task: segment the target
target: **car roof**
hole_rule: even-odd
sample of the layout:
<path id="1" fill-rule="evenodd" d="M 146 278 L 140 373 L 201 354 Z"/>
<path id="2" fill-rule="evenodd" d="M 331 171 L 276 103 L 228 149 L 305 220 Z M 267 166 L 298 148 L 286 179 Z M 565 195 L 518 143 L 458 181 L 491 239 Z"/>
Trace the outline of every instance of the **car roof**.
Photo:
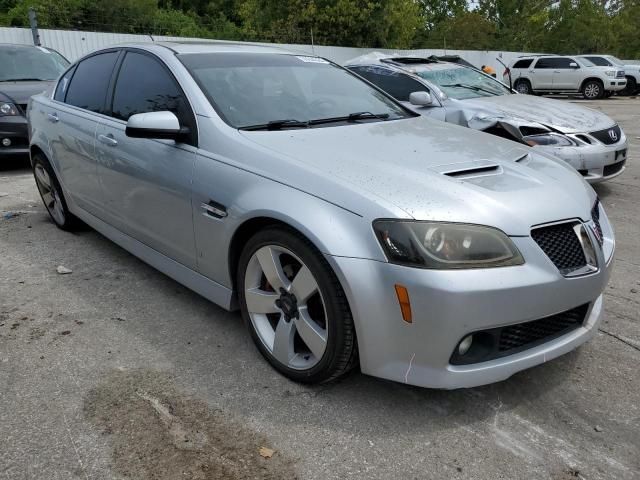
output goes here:
<path id="1" fill-rule="evenodd" d="M 291 54 L 295 53 L 300 54 L 299 52 L 294 52 L 274 46 L 220 41 L 196 41 L 192 42 L 162 41 L 163 42 L 129 43 L 116 45 L 121 48 L 132 47 L 149 49 L 155 46 L 159 46 L 169 49 L 177 54 L 216 53 L 253 53 L 276 54 Z"/>

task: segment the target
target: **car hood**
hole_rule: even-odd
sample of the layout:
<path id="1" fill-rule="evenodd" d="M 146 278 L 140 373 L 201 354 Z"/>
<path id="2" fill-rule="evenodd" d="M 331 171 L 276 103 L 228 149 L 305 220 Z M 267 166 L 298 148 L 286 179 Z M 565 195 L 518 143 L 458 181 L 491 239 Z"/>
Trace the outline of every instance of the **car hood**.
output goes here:
<path id="1" fill-rule="evenodd" d="M 52 86 L 55 81 L 20 81 L 18 82 L 0 82 L 0 92 L 10 98 L 14 102 L 18 104 L 27 104 L 30 97 L 47 90 Z"/>
<path id="2" fill-rule="evenodd" d="M 505 121 L 512 118 L 520 124 L 524 121 L 534 122 L 564 133 L 583 133 L 601 130 L 612 127 L 615 123 L 611 118 L 601 112 L 568 102 L 529 95 L 514 94 L 497 96 L 476 98 L 465 100 L 449 100 L 464 111 L 467 116 L 472 115 Z"/>
<path id="3" fill-rule="evenodd" d="M 263 168 L 277 171 L 275 179 L 359 213 L 352 195 L 359 193 L 381 206 L 373 215 L 385 215 L 384 207 L 390 204 L 400 209 L 407 218 L 493 225 L 511 235 L 528 235 L 533 225 L 569 218 L 588 219 L 595 194 L 577 172 L 553 157 L 546 157 L 525 146 L 469 129 L 421 117 L 402 120 L 320 128 L 264 132 L 240 132 L 242 136 L 261 147 L 265 158 Z M 272 162 L 275 153 L 280 162 Z M 386 208 L 386 214 L 398 209 Z"/>

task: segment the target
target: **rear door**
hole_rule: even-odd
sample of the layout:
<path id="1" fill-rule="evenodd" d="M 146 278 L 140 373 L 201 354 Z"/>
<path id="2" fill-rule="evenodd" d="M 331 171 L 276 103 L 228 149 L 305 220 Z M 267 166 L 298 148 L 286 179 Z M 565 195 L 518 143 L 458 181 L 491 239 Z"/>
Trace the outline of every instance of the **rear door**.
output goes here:
<path id="1" fill-rule="evenodd" d="M 65 73 L 58 84 L 51 106 L 45 113 L 50 126 L 48 133 L 55 166 L 62 183 L 74 202 L 81 208 L 95 215 L 100 215 L 103 200 L 99 184 L 95 154 L 95 137 L 98 124 L 105 111 L 105 103 L 109 82 L 119 53 L 118 49 L 87 57 L 74 68 Z"/>
<path id="2" fill-rule="evenodd" d="M 540 57 L 530 70 L 532 87 L 535 90 L 553 90 L 553 81 L 554 57 Z"/>
<path id="3" fill-rule="evenodd" d="M 118 67 L 113 84 L 108 117 L 98 126 L 96 147 L 100 178 L 105 198 L 104 206 L 109 222 L 120 230 L 159 252 L 191 268 L 196 268 L 191 198 L 191 188 L 197 148 L 197 130 L 195 116 L 184 93 L 171 73 L 161 60 L 150 53 L 134 49 L 127 49 Z M 127 121 L 131 115 L 153 111 L 172 111 L 178 118 L 181 125 L 189 128 L 191 133 L 184 143 L 166 140 L 131 138 L 125 134 Z"/>
<path id="4" fill-rule="evenodd" d="M 569 57 L 556 57 L 553 59 L 554 63 L 553 86 L 555 90 L 571 91 L 575 91 L 579 90 L 583 76 L 583 71 L 577 62 L 573 59 Z M 574 67 L 570 66 L 573 64 L 577 66 Z"/>

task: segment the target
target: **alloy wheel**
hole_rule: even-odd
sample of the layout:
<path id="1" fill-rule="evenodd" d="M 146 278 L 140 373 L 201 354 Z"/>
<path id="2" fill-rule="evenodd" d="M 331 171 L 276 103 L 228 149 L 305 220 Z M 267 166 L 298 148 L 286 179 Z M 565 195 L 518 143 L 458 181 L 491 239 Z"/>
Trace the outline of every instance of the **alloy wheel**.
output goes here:
<path id="1" fill-rule="evenodd" d="M 38 163 L 35 166 L 34 170 L 37 186 L 43 201 L 48 211 L 56 223 L 59 225 L 65 224 L 65 214 L 60 195 L 56 187 L 49 174 L 42 164 Z"/>
<path id="2" fill-rule="evenodd" d="M 585 88 L 584 92 L 584 96 L 589 99 L 595 99 L 599 97 L 600 95 L 600 86 L 596 83 L 589 83 Z"/>
<path id="3" fill-rule="evenodd" d="M 244 288 L 247 310 L 254 329 L 265 348 L 279 363 L 296 370 L 308 370 L 318 364 L 326 351 L 328 338 L 328 324 L 325 303 L 317 281 L 310 270 L 299 257 L 286 248 L 278 245 L 264 245 L 252 254 L 247 265 Z"/>

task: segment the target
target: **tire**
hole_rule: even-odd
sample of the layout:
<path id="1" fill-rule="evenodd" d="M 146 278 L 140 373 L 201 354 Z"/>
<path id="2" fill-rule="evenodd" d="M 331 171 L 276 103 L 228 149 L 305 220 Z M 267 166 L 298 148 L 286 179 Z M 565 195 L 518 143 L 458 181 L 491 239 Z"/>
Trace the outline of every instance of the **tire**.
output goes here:
<path id="1" fill-rule="evenodd" d="M 618 95 L 623 96 L 631 96 L 636 94 L 638 89 L 638 85 L 634 77 L 626 76 L 627 83 L 624 89 L 618 92 Z"/>
<path id="2" fill-rule="evenodd" d="M 275 226 L 266 228 L 255 235 L 245 245 L 239 260 L 237 275 L 237 289 L 242 316 L 259 351 L 274 368 L 291 380 L 304 383 L 318 383 L 327 382 L 341 377 L 357 365 L 358 360 L 356 336 L 352 317 L 345 294 L 336 276 L 324 258 L 310 242 L 298 233 L 284 227 Z"/>
<path id="3" fill-rule="evenodd" d="M 520 79 L 515 82 L 514 87 L 514 88 L 518 93 L 531 95 L 533 92 L 531 84 L 528 80 L 524 79 Z"/>
<path id="4" fill-rule="evenodd" d="M 584 83 L 582 89 L 582 93 L 585 99 L 590 100 L 602 99 L 605 93 L 604 87 L 601 81 L 597 80 L 589 80 Z"/>
<path id="5" fill-rule="evenodd" d="M 42 200 L 47 211 L 52 220 L 58 228 L 67 231 L 72 231 L 78 229 L 83 223 L 69 211 L 64 195 L 56 176 L 47 158 L 41 154 L 35 154 L 33 157 L 33 172 L 36 184 Z"/>

